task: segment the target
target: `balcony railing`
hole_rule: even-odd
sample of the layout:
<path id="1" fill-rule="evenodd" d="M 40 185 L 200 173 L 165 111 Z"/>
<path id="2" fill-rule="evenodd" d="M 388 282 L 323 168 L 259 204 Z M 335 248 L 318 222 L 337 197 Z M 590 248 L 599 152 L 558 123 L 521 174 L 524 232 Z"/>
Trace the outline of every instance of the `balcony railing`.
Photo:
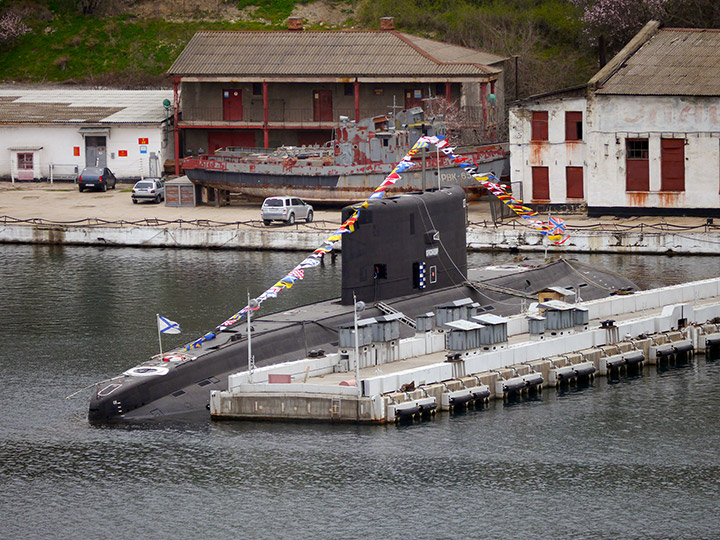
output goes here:
<path id="1" fill-rule="evenodd" d="M 467 106 L 453 113 L 452 118 L 448 118 L 448 131 L 457 135 L 457 140 L 462 144 L 475 144 L 505 140 L 506 130 L 503 123 L 499 123 L 495 120 L 497 111 L 489 107 L 484 110 L 481 106 Z M 286 107 L 283 102 L 271 102 L 268 112 L 268 126 L 272 128 L 301 128 L 309 129 L 339 125 L 341 117 L 346 117 L 350 120 L 355 120 L 355 108 L 333 108 L 330 119 L 319 121 L 314 120 L 314 112 L 312 108 L 298 108 Z M 226 120 L 222 107 L 194 107 L 183 110 L 183 123 L 190 125 L 215 125 L 240 128 L 247 127 L 261 128 L 264 124 L 263 109 L 253 106 L 244 108 L 241 120 Z M 361 119 L 387 114 L 389 111 L 382 108 L 361 108 L 359 111 Z"/>

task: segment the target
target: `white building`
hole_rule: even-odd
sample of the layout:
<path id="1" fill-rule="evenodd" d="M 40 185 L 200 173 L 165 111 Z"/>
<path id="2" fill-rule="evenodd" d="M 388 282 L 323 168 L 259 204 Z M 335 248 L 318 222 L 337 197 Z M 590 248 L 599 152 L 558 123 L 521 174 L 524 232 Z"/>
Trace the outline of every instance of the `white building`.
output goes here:
<path id="1" fill-rule="evenodd" d="M 629 44 L 585 85 L 524 100 L 510 109 L 511 180 L 522 182 L 524 200 L 551 208 L 586 205 L 588 215 L 677 215 L 720 216 L 720 30 L 668 29 L 653 21 L 647 24 Z"/>
<path id="2" fill-rule="evenodd" d="M 145 177 L 162 175 L 165 161 L 174 159 L 172 125 L 172 90 L 125 90 L 40 87 L 25 88 L 12 86 L 0 86 L 0 178 L 16 180 L 49 179 L 73 179 L 86 166 L 108 166 L 118 179 L 134 180 Z"/>

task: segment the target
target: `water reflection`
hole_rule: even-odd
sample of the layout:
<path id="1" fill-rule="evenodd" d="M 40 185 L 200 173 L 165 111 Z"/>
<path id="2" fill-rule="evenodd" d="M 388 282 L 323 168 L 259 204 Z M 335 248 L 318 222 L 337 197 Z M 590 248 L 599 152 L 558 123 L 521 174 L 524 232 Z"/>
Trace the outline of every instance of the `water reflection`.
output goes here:
<path id="1" fill-rule="evenodd" d="M 211 423 L 207 419 L 106 428 L 87 425 L 87 394 L 68 401 L 64 397 L 86 385 L 118 373 L 157 351 L 155 312 L 180 321 L 185 332 L 171 346 L 198 336 L 244 305 L 247 291 L 256 295 L 299 261 L 298 254 L 25 246 L 1 246 L 0 269 L 0 373 L 0 483 L 1 538 L 63 538 L 111 536 L 121 538 L 269 538 L 444 537 L 678 538 L 715 537 L 717 496 L 720 486 L 720 395 L 715 391 L 720 375 L 720 360 L 696 359 L 613 379 L 597 378 L 590 384 L 545 391 L 531 399 L 503 402 L 401 426 L 354 426 L 241 423 Z M 573 256 L 589 264 L 614 268 L 649 287 L 714 275 L 717 257 Z M 270 305 L 272 311 L 338 295 L 339 267 L 327 264 Z M 470 254 L 472 265 L 506 261 L 507 254 Z"/>

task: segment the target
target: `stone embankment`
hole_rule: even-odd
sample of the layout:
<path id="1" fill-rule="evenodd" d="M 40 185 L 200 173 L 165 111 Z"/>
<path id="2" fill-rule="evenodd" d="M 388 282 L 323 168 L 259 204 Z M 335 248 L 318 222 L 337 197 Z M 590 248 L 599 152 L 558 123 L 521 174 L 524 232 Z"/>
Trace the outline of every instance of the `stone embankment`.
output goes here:
<path id="1" fill-rule="evenodd" d="M 115 191 L 78 193 L 73 184 L 4 183 L 0 184 L 0 243 L 26 243 L 104 246 L 169 247 L 229 249 L 302 250 L 314 250 L 340 224 L 340 210 L 316 208 L 314 223 L 287 226 L 277 223 L 265 228 L 260 220 L 258 204 L 236 202 L 227 206 L 168 207 L 163 204 L 132 204 L 129 186 L 119 184 Z M 493 223 L 487 201 L 469 204 L 468 250 L 544 251 L 677 254 L 702 254 L 715 255 L 720 252 L 720 226 L 703 218 L 676 217 L 668 218 L 592 219 L 579 215 L 565 216 L 570 237 L 561 247 L 548 245 L 541 235 L 526 226 L 521 218 L 508 219 L 498 224 Z"/>

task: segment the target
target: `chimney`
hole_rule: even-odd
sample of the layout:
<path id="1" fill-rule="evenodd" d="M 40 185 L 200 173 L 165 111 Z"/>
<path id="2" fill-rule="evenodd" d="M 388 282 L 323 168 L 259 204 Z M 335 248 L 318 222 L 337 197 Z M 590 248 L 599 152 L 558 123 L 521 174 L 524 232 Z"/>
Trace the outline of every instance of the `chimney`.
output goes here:
<path id="1" fill-rule="evenodd" d="M 303 18 L 301 17 L 290 17 L 288 20 L 288 30 L 293 31 L 302 31 L 303 29 Z"/>
<path id="2" fill-rule="evenodd" d="M 380 30 L 385 31 L 390 31 L 395 29 L 394 22 L 394 17 L 382 17 L 380 20 Z"/>

